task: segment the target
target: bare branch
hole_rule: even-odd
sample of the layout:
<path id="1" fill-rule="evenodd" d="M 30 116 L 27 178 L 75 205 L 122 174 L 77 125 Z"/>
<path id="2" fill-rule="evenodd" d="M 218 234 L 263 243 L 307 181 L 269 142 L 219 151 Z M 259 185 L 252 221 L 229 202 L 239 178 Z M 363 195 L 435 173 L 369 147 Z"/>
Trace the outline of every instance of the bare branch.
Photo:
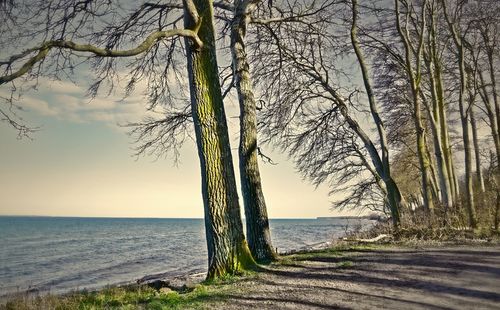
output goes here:
<path id="1" fill-rule="evenodd" d="M 61 40 L 44 42 L 40 47 L 29 50 L 32 51 L 38 51 L 37 55 L 28 60 L 19 70 L 9 75 L 0 77 L 0 85 L 7 83 L 25 74 L 38 62 L 44 59 L 52 48 L 68 49 L 73 51 L 84 52 L 88 52 L 101 57 L 128 57 L 137 55 L 145 52 L 151 48 L 155 43 L 162 39 L 177 36 L 183 36 L 192 39 L 198 48 L 202 48 L 203 44 L 195 31 L 186 29 L 171 29 L 173 30 L 162 31 L 158 31 L 149 35 L 140 45 L 132 49 L 126 50 L 112 50 L 99 48 L 88 44 L 78 44 L 71 41 L 65 41 Z M 21 53 L 21 54 L 11 57 L 11 60 L 15 61 L 27 53 Z"/>

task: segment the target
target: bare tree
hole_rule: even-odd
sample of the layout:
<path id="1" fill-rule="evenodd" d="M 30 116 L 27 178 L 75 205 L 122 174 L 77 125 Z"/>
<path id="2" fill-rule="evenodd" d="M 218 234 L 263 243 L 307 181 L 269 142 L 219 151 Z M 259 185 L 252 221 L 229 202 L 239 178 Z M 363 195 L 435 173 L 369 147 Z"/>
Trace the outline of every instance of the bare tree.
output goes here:
<path id="1" fill-rule="evenodd" d="M 438 42 L 439 38 L 437 20 L 439 11 L 439 7 L 437 1 L 432 0 L 427 3 L 427 34 L 424 44 L 423 53 L 424 62 L 427 69 L 427 74 L 429 78 L 430 100 L 427 100 L 425 91 L 421 90 L 425 107 L 428 113 L 428 118 L 433 136 L 433 145 L 439 179 L 441 197 L 441 201 L 447 208 L 452 207 L 456 198 L 456 188 L 453 176 L 453 166 L 449 138 L 447 118 L 447 114 L 443 90 L 441 57 L 442 50 Z"/>
<path id="2" fill-rule="evenodd" d="M 200 160 L 208 253 L 208 278 L 214 278 L 255 266 L 243 233 L 226 121 L 219 79 L 216 57 L 212 2 L 204 0 L 186 0 L 182 3 L 144 3 L 137 8 L 113 3 L 96 4 L 91 1 L 47 2 L 41 1 L 38 5 L 28 4 L 19 5 L 20 11 L 11 16 L 23 16 L 26 24 L 18 25 L 20 18 L 1 26 L 7 33 L 0 41 L 1 47 L 18 48 L 9 44 L 15 36 L 41 42 L 0 62 L 4 74 L 0 77 L 0 85 L 14 82 L 23 77 L 34 79 L 44 75 L 60 76 L 68 69 L 74 69 L 74 60 L 92 60 L 98 75 L 90 89 L 92 94 L 96 95 L 101 85 L 107 81 L 113 89 L 118 69 L 117 59 L 127 58 L 130 70 L 129 91 L 139 81 L 145 78 L 148 82 L 148 93 L 151 104 L 155 105 L 164 99 L 167 104 L 171 98 L 167 74 L 178 63 L 174 55 L 176 46 L 183 43 L 178 39 L 184 37 L 191 97 L 191 110 Z M 142 40 L 134 47 L 120 49 L 120 47 L 133 45 L 137 40 Z M 80 44 L 75 40 L 85 40 L 90 43 Z M 184 27 L 177 26 L 184 20 Z M 124 21 L 119 20 L 125 15 Z"/>
<path id="3" fill-rule="evenodd" d="M 413 103 L 413 114 L 417 139 L 417 152 L 419 156 L 420 166 L 422 177 L 422 190 L 424 201 L 424 206 L 429 212 L 433 213 L 434 204 L 431 183 L 431 165 L 427 150 L 425 130 L 422 119 L 422 110 L 420 98 L 421 82 L 422 58 L 424 40 L 426 28 L 426 2 L 425 0 L 420 8 L 420 13 L 415 13 L 416 9 L 412 4 L 405 1 L 394 0 L 394 8 L 396 16 L 396 28 L 403 44 L 405 53 L 404 59 L 405 63 L 405 67 L 409 80 L 412 93 Z M 411 14 L 419 14 L 419 24 L 415 26 L 414 30 L 418 35 L 415 42 L 410 35 Z M 403 12 L 400 11 L 400 2 L 402 2 L 404 8 Z M 401 17 L 403 13 L 405 17 L 403 21 Z"/>
<path id="4" fill-rule="evenodd" d="M 471 150 L 469 132 L 469 110 L 471 105 L 466 102 L 467 74 L 465 64 L 465 57 L 466 49 L 464 45 L 464 37 L 467 33 L 461 27 L 460 21 L 456 19 L 465 13 L 463 12 L 464 8 L 462 3 L 457 4 L 453 9 L 453 13 L 450 12 L 447 6 L 446 0 L 442 0 L 443 12 L 456 49 L 458 54 L 457 61 L 459 70 L 460 82 L 460 86 L 458 103 L 459 105 L 462 128 L 462 135 L 464 148 L 465 162 L 466 195 L 467 199 L 466 203 L 468 212 L 470 226 L 474 228 L 477 226 L 477 221 L 475 209 L 474 196 L 473 191 Z M 451 13 L 455 17 L 454 21 L 450 15 Z"/>
<path id="5" fill-rule="evenodd" d="M 381 166 L 377 167 L 377 171 L 384 182 L 387 192 L 387 197 L 391 211 L 393 217 L 399 217 L 400 209 L 405 205 L 404 200 L 399 190 L 398 186 L 391 175 L 389 149 L 385 126 L 379 114 L 375 96 L 369 74 L 367 65 L 363 55 L 357 35 L 357 21 L 358 17 L 357 6 L 358 5 L 356 0 L 352 0 L 352 11 L 351 42 L 359 64 L 362 74 L 365 90 L 368 98 L 370 111 L 373 121 L 377 129 L 380 148 Z"/>
<path id="6" fill-rule="evenodd" d="M 270 261 L 276 259 L 276 253 L 272 245 L 267 211 L 258 164 L 256 101 L 254 94 L 245 44 L 245 37 L 252 13 L 256 8 L 258 0 L 236 0 L 234 4 L 234 14 L 231 26 L 231 47 L 234 79 L 240 108 L 240 133 L 239 156 L 240 176 L 246 219 L 246 234 L 251 251 L 255 259 L 260 262 Z"/>
<path id="7" fill-rule="evenodd" d="M 258 154 L 260 150 L 257 144 L 256 105 L 246 52 L 245 39 L 248 24 L 252 17 L 252 13 L 260 1 L 235 1 L 234 3 L 222 2 L 216 3 L 216 18 L 222 25 L 219 39 L 218 50 L 226 50 L 225 37 L 231 37 L 230 46 L 232 66 L 222 66 L 220 79 L 223 87 L 225 87 L 223 96 L 225 99 L 232 89 L 237 89 L 240 108 L 240 137 L 239 154 L 241 187 L 245 209 L 247 238 L 253 257 L 260 262 L 272 261 L 277 257 L 271 241 L 269 223 L 258 163 Z M 182 144 L 186 135 L 186 126 L 190 125 L 189 105 L 176 111 L 158 119 L 149 117 L 142 122 L 129 124 L 132 129 L 130 133 L 134 138 L 137 145 L 136 150 L 137 155 L 144 154 L 162 156 L 173 150 L 174 156 L 178 156 L 177 150 Z"/>
<path id="8" fill-rule="evenodd" d="M 316 184 L 326 181 L 352 181 L 356 198 L 342 200 L 340 205 L 345 206 L 349 204 L 366 203 L 362 198 L 376 192 L 381 199 L 376 199 L 389 207 L 395 228 L 399 225 L 400 209 L 405 203 L 390 173 L 388 147 L 385 135 L 384 125 L 379 115 L 368 72 L 357 36 L 357 2 L 348 8 L 339 2 L 327 2 L 315 5 L 294 6 L 293 13 L 300 16 L 310 16 L 291 23 L 282 22 L 289 19 L 286 9 L 276 8 L 281 18 L 269 18 L 267 22 L 255 22 L 257 27 L 256 44 L 267 44 L 270 48 L 255 51 L 256 66 L 255 75 L 258 80 L 267 87 L 263 92 L 266 104 L 262 128 L 270 142 L 279 137 L 283 148 L 296 158 L 299 169 Z M 338 57 L 347 52 L 350 48 L 354 48 L 364 79 L 364 87 L 368 94 L 370 115 L 372 123 L 377 129 L 379 143 L 378 147 L 359 123 L 351 109 L 363 109 L 355 104 L 359 98 L 355 92 L 343 92 L 345 87 L 338 82 L 336 75 L 343 75 L 345 71 L 338 69 Z M 348 9 L 353 18 L 346 22 L 334 15 L 339 6 Z M 339 150 L 316 149 L 316 146 L 326 148 L 346 144 L 354 143 L 352 147 Z M 350 130 L 350 135 L 329 133 L 342 128 Z M 335 33 L 336 21 L 342 24 L 343 33 Z M 363 170 L 370 178 L 369 182 L 362 180 Z M 328 137 L 334 140 L 330 144 L 323 140 Z M 350 38 L 350 44 L 346 45 L 344 40 Z M 338 161 L 340 165 L 333 165 L 332 160 Z M 322 132 L 327 136 L 321 137 L 317 132 Z M 314 153 L 317 157 L 316 161 L 312 159 Z M 349 139 L 345 141 L 337 141 L 337 139 Z"/>

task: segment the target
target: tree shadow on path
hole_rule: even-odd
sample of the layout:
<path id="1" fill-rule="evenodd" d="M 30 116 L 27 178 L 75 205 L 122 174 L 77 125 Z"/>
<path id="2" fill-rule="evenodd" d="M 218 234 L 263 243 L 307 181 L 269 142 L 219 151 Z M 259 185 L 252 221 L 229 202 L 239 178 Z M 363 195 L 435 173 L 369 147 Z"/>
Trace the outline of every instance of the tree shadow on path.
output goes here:
<path id="1" fill-rule="evenodd" d="M 277 267 L 268 266 L 249 294 L 241 295 L 231 295 L 230 299 L 237 304 L 260 308 L 290 308 L 294 309 L 311 308 L 326 309 L 371 308 L 398 309 L 445 309 L 468 308 L 497 309 L 500 304 L 500 248 L 496 247 L 479 250 L 471 248 L 416 250 L 379 250 L 347 251 L 341 256 L 313 255 L 309 254 L 305 257 L 294 257 Z"/>

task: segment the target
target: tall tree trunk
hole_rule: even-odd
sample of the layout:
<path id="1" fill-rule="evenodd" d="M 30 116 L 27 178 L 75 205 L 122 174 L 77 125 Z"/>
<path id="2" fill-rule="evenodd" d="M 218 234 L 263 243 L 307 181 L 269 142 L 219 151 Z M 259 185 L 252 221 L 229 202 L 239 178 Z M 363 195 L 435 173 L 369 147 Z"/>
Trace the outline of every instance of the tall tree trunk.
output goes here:
<path id="1" fill-rule="evenodd" d="M 239 205 L 227 126 L 219 79 L 215 48 L 212 0 L 193 0 L 195 8 L 190 8 L 185 2 L 185 25 L 187 29 L 198 30 L 198 36 L 204 44 L 201 49 L 196 49 L 187 39 L 186 42 L 192 111 L 202 175 L 202 190 L 205 214 L 205 223 L 208 252 L 208 271 L 207 280 L 238 272 L 244 269 L 253 268 L 255 264 L 244 236 Z M 199 12 L 199 18 L 195 11 Z"/>
<path id="2" fill-rule="evenodd" d="M 489 45 L 487 40 L 488 49 L 487 51 L 489 68 L 490 80 L 492 87 L 492 91 L 494 107 L 494 115 L 493 119 L 496 119 L 496 126 L 497 132 L 496 139 L 497 163 L 500 162 L 500 104 L 497 91 L 496 78 L 495 74 L 497 70 L 495 69 L 494 60 L 494 51 L 495 45 Z M 500 170 L 499 172 L 497 168 L 497 174 L 500 174 Z"/>
<path id="3" fill-rule="evenodd" d="M 403 30 L 401 23 L 399 5 L 399 0 L 394 0 L 396 19 L 396 28 L 404 46 L 405 54 L 405 63 L 413 99 L 413 115 L 417 138 L 417 151 L 421 172 L 422 192 L 424 203 L 424 207 L 432 217 L 434 210 L 433 192 L 430 167 L 431 165 L 430 160 L 427 154 L 428 151 L 425 136 L 425 128 L 422 121 L 420 97 L 421 67 L 424 33 L 426 27 L 425 12 L 427 1 L 423 1 L 420 19 L 420 36 L 418 39 L 418 47 L 412 46 L 412 42 L 409 37 L 410 35 L 408 27 Z M 408 16 L 412 12 L 406 12 Z M 411 64 L 414 59 L 415 65 Z M 409 25 L 406 22 L 406 27 Z"/>
<path id="4" fill-rule="evenodd" d="M 437 99 L 439 118 L 441 130 L 441 136 L 442 144 L 443 156 L 448 173 L 448 181 L 450 188 L 450 201 L 457 201 L 459 193 L 458 181 L 455 174 L 455 168 L 453 162 L 453 158 L 449 135 L 446 104 L 444 98 L 444 92 L 442 76 L 441 71 L 441 65 L 438 58 L 434 59 L 435 67 L 435 72 L 436 76 L 435 80 L 436 84 Z"/>
<path id="5" fill-rule="evenodd" d="M 490 128 L 495 148 L 495 154 L 497 159 L 500 158 L 500 138 L 497 125 L 497 121 L 498 115 L 496 115 L 495 109 L 491 102 L 489 95 L 486 89 L 486 84 L 484 79 L 483 72 L 479 71 L 480 89 L 479 93 L 486 109 L 486 113 L 488 117 L 490 124 Z"/>
<path id="6" fill-rule="evenodd" d="M 381 160 L 377 151 L 377 156 L 381 165 L 378 170 L 381 178 L 385 185 L 387 194 L 386 201 L 388 202 L 393 220 L 393 225 L 395 229 L 398 229 L 400 222 L 400 213 L 402 208 L 405 204 L 404 198 L 402 196 L 396 183 L 391 176 L 389 152 L 388 143 L 384 124 L 379 114 L 368 71 L 362 51 L 359 42 L 357 35 L 357 20 L 358 16 L 357 9 L 357 0 L 352 0 L 352 23 L 350 37 L 351 35 L 351 42 L 358 60 L 359 65 L 361 70 L 365 89 L 368 97 L 371 115 L 377 129 L 381 151 Z"/>
<path id="7" fill-rule="evenodd" d="M 480 153 L 479 140 L 477 131 L 477 127 L 474 110 L 473 104 L 470 108 L 470 114 L 472 131 L 474 150 L 475 157 L 476 173 L 476 180 L 479 187 L 480 191 L 484 193 L 485 191 L 485 186 L 483 174 L 481 166 L 481 158 Z"/>
<path id="8" fill-rule="evenodd" d="M 439 181 L 438 182 L 438 177 L 436 171 L 436 165 L 431 154 L 427 140 L 427 131 L 424 138 L 424 144 L 426 147 L 426 156 L 429 162 L 430 182 L 433 196 L 432 196 L 434 202 L 438 201 L 439 202 L 440 201 L 441 193 L 441 185 Z"/>
<path id="9" fill-rule="evenodd" d="M 448 190 L 447 186 L 446 169 L 442 154 L 441 138 L 440 131 L 440 125 L 437 117 L 438 117 L 434 98 L 436 97 L 432 94 L 432 108 L 425 94 L 421 89 L 420 94 L 421 98 L 427 112 L 432 133 L 432 139 L 434 147 L 434 156 L 436 160 L 436 164 L 434 163 L 429 149 L 427 148 L 427 156 L 430 162 L 431 178 L 433 186 L 432 186 L 434 194 L 434 200 L 442 202 L 446 207 L 448 204 Z M 433 93 L 432 78 L 431 79 L 431 92 Z M 432 74 L 432 70 L 431 68 L 430 77 Z M 427 142 L 424 144 L 427 146 Z M 437 177 L 436 174 L 436 169 L 437 171 Z"/>
<path id="10" fill-rule="evenodd" d="M 432 103 L 432 107 L 424 99 L 428 113 L 433 136 L 434 148 L 439 180 L 440 190 L 441 195 L 440 200 L 444 205 L 446 210 L 453 205 L 453 199 L 448 167 L 446 156 L 446 151 L 443 146 L 444 141 L 443 137 L 447 134 L 442 132 L 447 129 L 446 124 L 443 129 L 443 123 L 440 118 L 446 111 L 439 111 L 444 105 L 439 102 L 442 98 L 439 93 L 438 79 L 440 78 L 437 73 L 440 60 L 438 54 L 438 48 L 436 40 L 436 11 L 435 2 L 433 1 L 430 6 L 429 11 L 430 18 L 429 27 L 429 33 L 427 45 L 427 49 L 424 48 L 424 59 L 428 69 Z"/>
<path id="11" fill-rule="evenodd" d="M 435 91 L 435 101 L 437 112 L 437 119 L 439 120 L 439 124 L 441 137 L 441 144 L 442 155 L 445 165 L 448 178 L 446 182 L 449 189 L 448 194 L 448 199 L 450 206 L 453 205 L 453 202 L 458 200 L 459 188 L 458 179 L 456 178 L 450 141 L 449 134 L 447 116 L 447 108 L 444 97 L 445 98 L 442 74 L 442 66 L 441 55 L 438 47 L 437 30 L 435 17 L 437 11 L 436 2 L 432 0 L 431 7 L 430 44 L 431 50 L 430 60 L 433 66 L 433 74 L 431 74 L 432 91 Z"/>
<path id="12" fill-rule="evenodd" d="M 422 124 L 422 118 L 421 113 L 420 102 L 418 97 L 418 93 L 415 93 L 413 102 L 414 108 L 414 121 L 417 134 L 417 150 L 421 172 L 422 191 L 424 202 L 424 207 L 431 215 L 434 211 L 434 199 L 433 201 L 434 194 L 437 189 L 434 189 L 433 186 L 431 166 L 430 160 L 428 154 L 428 149 L 426 143 L 425 134 L 425 130 Z"/>
<path id="13" fill-rule="evenodd" d="M 460 194 L 460 188 L 459 181 L 455 165 L 454 164 L 454 160 L 452 150 L 450 145 L 450 150 L 449 148 L 450 153 L 449 158 L 450 156 L 450 163 L 451 168 L 452 180 L 454 185 L 456 197 L 456 199 L 457 201 Z"/>
<path id="14" fill-rule="evenodd" d="M 445 158 L 442 142 L 442 129 L 440 125 L 441 123 L 439 118 L 431 121 L 431 127 L 433 135 L 434 151 L 435 156 L 436 160 L 440 189 L 441 196 L 440 198 L 442 203 L 447 207 L 453 205 L 453 200 L 451 196 L 451 188 L 449 175 L 448 168 Z M 433 103 L 433 115 L 439 117 L 439 113 L 437 109 L 437 105 Z"/>
<path id="15" fill-rule="evenodd" d="M 456 29 L 457 25 L 450 18 L 447 11 L 445 0 L 441 0 L 443 7 L 443 11 L 450 33 L 451 31 L 452 38 L 458 53 L 458 64 L 460 76 L 459 105 L 460 114 L 462 129 L 462 134 L 464 146 L 465 167 L 466 201 L 466 205 L 469 218 L 469 223 L 472 228 L 477 228 L 477 220 L 474 201 L 472 174 L 472 163 L 469 130 L 469 107 L 466 107 L 466 103 L 465 96 L 467 84 L 467 74 L 465 66 L 465 58 L 462 34 Z"/>
<path id="16" fill-rule="evenodd" d="M 258 164 L 256 105 L 247 58 L 244 39 L 248 22 L 248 14 L 251 9 L 249 0 L 236 0 L 235 5 L 234 19 L 231 28 L 231 48 L 234 74 L 240 109 L 240 133 L 239 156 L 240 176 L 246 220 L 247 239 L 253 257 L 259 262 L 268 262 L 276 259 L 276 254 L 271 241 L 269 223 Z"/>
<path id="17" fill-rule="evenodd" d="M 496 78 L 495 74 L 499 68 L 495 68 L 494 60 L 493 56 L 494 52 L 494 46 L 491 47 L 489 47 L 487 53 L 488 57 L 489 71 L 490 75 L 490 79 L 492 86 L 492 92 L 496 118 L 497 122 L 496 126 L 498 131 L 500 131 L 500 103 L 498 97 L 497 89 L 496 84 Z M 499 139 L 499 144 L 500 142 L 500 137 Z"/>
<path id="18" fill-rule="evenodd" d="M 499 231 L 500 215 L 500 192 L 497 192 L 496 199 L 496 204 L 494 218 L 494 225 L 495 231 Z"/>
<path id="19" fill-rule="evenodd" d="M 348 111 L 348 107 L 343 103 L 339 104 L 340 112 L 348 124 L 350 129 L 363 141 L 364 146 L 368 152 L 369 156 L 378 176 L 382 178 L 383 172 L 383 166 L 382 161 L 373 142 L 369 137 L 362 129 L 357 121 L 353 118 L 351 116 Z M 392 222 L 395 229 L 398 229 L 400 222 L 400 208 L 398 207 L 404 206 L 405 202 L 395 181 L 390 177 L 383 181 L 386 187 L 385 189 L 387 192 L 387 198 L 391 213 Z"/>
<path id="20" fill-rule="evenodd" d="M 469 217 L 469 223 L 472 228 L 476 228 L 477 222 L 474 199 L 472 167 L 472 156 L 469 131 L 469 113 L 468 113 L 464 96 L 465 94 L 466 77 L 464 60 L 463 47 L 459 45 L 459 63 L 461 79 L 461 85 L 459 97 L 459 106 L 462 129 L 462 133 L 464 149 L 465 167 L 466 203 L 466 205 Z"/>

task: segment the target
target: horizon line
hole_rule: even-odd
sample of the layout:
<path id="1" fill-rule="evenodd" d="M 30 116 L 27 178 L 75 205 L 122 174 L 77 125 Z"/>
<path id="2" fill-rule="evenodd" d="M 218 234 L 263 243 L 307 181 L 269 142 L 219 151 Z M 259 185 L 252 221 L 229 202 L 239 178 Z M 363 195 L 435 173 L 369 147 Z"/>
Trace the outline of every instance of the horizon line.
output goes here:
<path id="1" fill-rule="evenodd" d="M 145 217 L 123 216 L 82 216 L 60 215 L 32 215 L 0 214 L 0 217 L 23 217 L 32 218 L 36 217 L 55 218 L 86 218 L 93 219 L 91 218 L 118 219 L 198 219 L 203 220 L 203 217 Z M 268 219 L 312 219 L 327 218 L 358 217 L 362 217 L 364 216 L 348 215 L 339 215 L 335 216 L 327 216 L 305 217 L 272 217 Z M 246 219 L 243 216 L 242 219 Z"/>

